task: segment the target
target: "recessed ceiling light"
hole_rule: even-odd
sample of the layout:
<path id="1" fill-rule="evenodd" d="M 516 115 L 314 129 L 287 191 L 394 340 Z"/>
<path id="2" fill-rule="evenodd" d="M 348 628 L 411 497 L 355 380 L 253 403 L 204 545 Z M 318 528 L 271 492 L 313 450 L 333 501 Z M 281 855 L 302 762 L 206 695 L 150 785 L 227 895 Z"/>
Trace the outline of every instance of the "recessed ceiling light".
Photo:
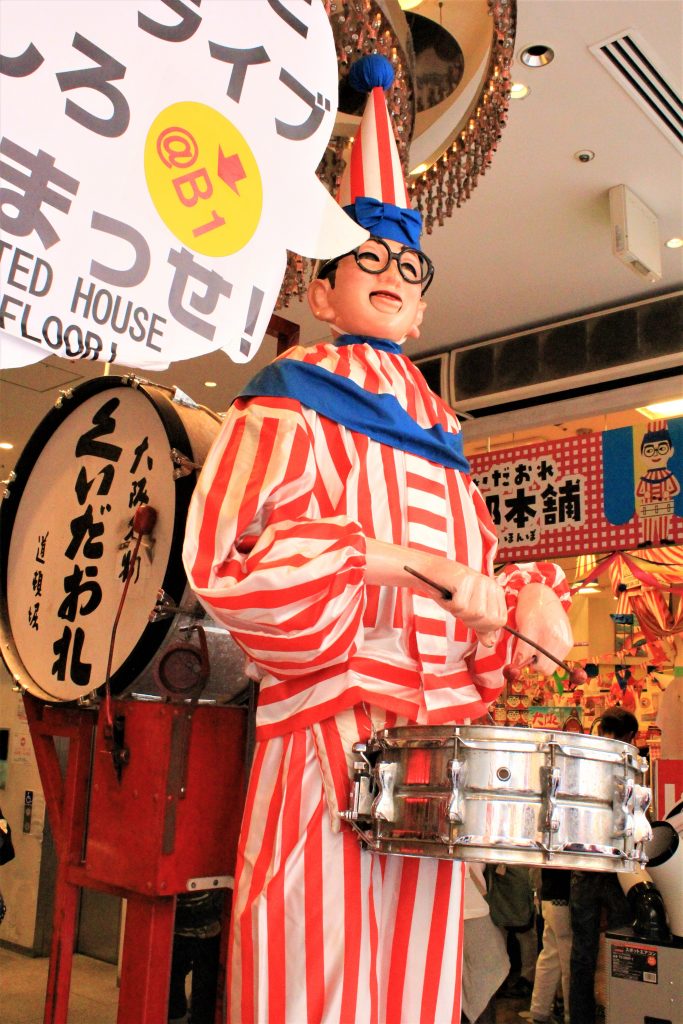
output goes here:
<path id="1" fill-rule="evenodd" d="M 217 387 L 217 382 L 211 381 L 204 381 L 204 386 L 208 388 L 213 388 Z"/>
<path id="2" fill-rule="evenodd" d="M 7 450 L 11 450 L 15 447 L 12 443 L 8 442 L 0 442 L 0 449 Z"/>
<path id="3" fill-rule="evenodd" d="M 409 11 L 419 7 L 423 0 L 398 0 L 400 8 L 404 11 Z"/>
<path id="4" fill-rule="evenodd" d="M 652 420 L 683 415 L 683 399 L 675 399 L 673 400 L 653 404 L 645 407 L 638 408 L 637 411 L 650 420 Z"/>
<path id="5" fill-rule="evenodd" d="M 542 44 L 537 44 L 526 47 L 522 52 L 520 56 L 521 62 L 527 66 L 534 68 L 546 66 L 554 59 L 554 51 L 549 46 Z"/>
<path id="6" fill-rule="evenodd" d="M 668 248 L 675 249 L 683 247 L 683 238 L 677 237 L 673 237 L 667 240 L 665 244 Z"/>
<path id="7" fill-rule="evenodd" d="M 529 87 L 523 83 L 519 82 L 511 84 L 510 95 L 511 99 L 521 99 L 525 98 L 529 95 L 530 91 Z"/>
<path id="8" fill-rule="evenodd" d="M 586 163 L 592 161 L 595 157 L 595 152 L 589 149 L 583 149 L 576 152 L 574 156 L 579 162 Z"/>

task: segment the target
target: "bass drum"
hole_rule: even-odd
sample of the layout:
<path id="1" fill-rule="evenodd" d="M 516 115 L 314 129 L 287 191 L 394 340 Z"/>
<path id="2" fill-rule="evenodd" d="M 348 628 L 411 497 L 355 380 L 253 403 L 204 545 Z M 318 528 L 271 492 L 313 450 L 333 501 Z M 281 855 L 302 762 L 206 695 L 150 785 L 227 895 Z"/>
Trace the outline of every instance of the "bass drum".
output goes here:
<path id="1" fill-rule="evenodd" d="M 36 430 L 18 461 L 0 509 L 2 604 L 0 608 L 0 634 L 3 658 L 15 682 L 36 698 L 65 703 L 93 695 L 106 683 L 108 663 L 111 693 L 119 697 L 131 695 L 149 699 L 192 698 L 231 704 L 245 695 L 244 656 L 226 631 L 207 618 L 187 585 L 181 557 L 186 518 L 197 474 L 220 427 L 220 416 L 191 402 L 181 392 L 129 377 L 102 377 L 84 384 L 62 397 Z M 134 513 L 140 505 L 150 505 L 157 513 L 156 523 L 135 554 Z M 122 606 L 124 583 L 134 558 L 133 569 Z"/>

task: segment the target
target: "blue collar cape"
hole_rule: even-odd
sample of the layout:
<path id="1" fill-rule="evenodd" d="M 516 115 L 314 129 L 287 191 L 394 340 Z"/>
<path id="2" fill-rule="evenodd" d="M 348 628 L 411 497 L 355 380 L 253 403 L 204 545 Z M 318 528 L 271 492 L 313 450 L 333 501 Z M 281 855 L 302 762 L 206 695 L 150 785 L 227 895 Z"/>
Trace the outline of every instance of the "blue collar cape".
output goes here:
<path id="1" fill-rule="evenodd" d="M 290 398 L 349 429 L 396 449 L 412 453 L 432 462 L 466 473 L 470 472 L 469 464 L 463 453 L 462 435 L 447 433 L 439 423 L 427 429 L 422 427 L 404 410 L 395 396 L 387 394 L 377 395 L 367 391 L 352 381 L 316 365 L 284 358 L 276 361 L 257 373 L 241 393 L 239 398 L 265 397 Z M 401 346 L 389 340 L 346 335 L 337 340 L 337 346 L 366 343 L 379 350 L 400 354 Z"/>

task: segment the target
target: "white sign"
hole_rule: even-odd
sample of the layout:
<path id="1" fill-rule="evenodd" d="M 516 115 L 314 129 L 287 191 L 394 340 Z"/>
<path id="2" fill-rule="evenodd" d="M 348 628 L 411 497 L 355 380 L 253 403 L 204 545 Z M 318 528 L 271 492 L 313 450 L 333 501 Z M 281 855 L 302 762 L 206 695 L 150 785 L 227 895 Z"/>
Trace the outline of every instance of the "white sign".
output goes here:
<path id="1" fill-rule="evenodd" d="M 347 217 L 314 174 L 333 129 L 337 98 L 337 66 L 331 26 L 320 0 L 12 0 L 3 0 L 0 111 L 0 366 L 26 365 L 50 356 L 108 361 L 145 369 L 162 369 L 172 362 L 223 348 L 235 362 L 249 362 L 260 345 L 280 288 L 288 249 L 313 258 L 328 257 L 357 246 L 368 235 Z"/>

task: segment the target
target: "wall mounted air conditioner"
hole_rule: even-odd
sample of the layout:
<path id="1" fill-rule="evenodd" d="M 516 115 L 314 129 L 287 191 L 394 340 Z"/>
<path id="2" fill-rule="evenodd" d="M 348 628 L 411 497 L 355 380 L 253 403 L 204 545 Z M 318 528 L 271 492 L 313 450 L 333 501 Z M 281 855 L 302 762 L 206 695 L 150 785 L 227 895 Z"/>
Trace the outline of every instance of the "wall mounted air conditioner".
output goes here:
<path id="1" fill-rule="evenodd" d="M 612 241 L 612 252 L 624 263 L 640 276 L 651 282 L 657 282 L 662 277 L 661 258 L 661 246 L 658 221 L 656 215 L 631 191 L 622 184 L 609 189 L 609 197 Z"/>
<path id="2" fill-rule="evenodd" d="M 595 414 L 596 410 L 612 411 L 642 404 L 642 396 L 662 401 L 683 394 L 683 291 L 679 291 L 591 313 L 459 347 L 448 352 L 423 358 L 435 364 L 430 370 L 432 379 L 443 379 L 443 366 L 438 368 L 437 359 L 448 360 L 448 387 L 441 386 L 442 397 L 467 419 L 470 435 L 480 434 L 486 422 L 496 421 L 496 432 L 500 433 L 541 421 L 545 409 L 551 423 Z M 624 403 L 616 402 L 618 392 L 631 387 L 634 393 L 624 397 Z M 503 420 L 511 426 L 497 427 Z"/>

